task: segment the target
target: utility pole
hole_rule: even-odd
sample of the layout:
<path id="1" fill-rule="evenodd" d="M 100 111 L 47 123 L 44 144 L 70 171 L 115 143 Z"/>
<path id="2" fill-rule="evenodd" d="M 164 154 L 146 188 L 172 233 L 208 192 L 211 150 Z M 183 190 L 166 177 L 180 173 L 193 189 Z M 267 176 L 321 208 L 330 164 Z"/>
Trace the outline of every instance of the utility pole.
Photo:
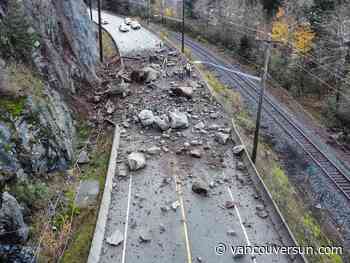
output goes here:
<path id="1" fill-rule="evenodd" d="M 184 36 L 185 32 L 185 0 L 183 0 L 182 3 L 183 4 L 182 9 L 182 47 L 181 49 L 183 54 L 185 51 L 185 34 Z"/>
<path id="2" fill-rule="evenodd" d="M 92 9 L 92 0 L 89 0 L 89 4 L 90 16 L 91 20 L 93 20 Z"/>
<path id="3" fill-rule="evenodd" d="M 254 164 L 256 163 L 257 152 L 259 140 L 259 134 L 261 118 L 262 109 L 264 97 L 264 94 L 268 72 L 268 68 L 270 59 L 271 45 L 271 39 L 269 38 L 267 42 L 267 45 L 265 51 L 265 55 L 264 72 L 261 81 L 261 88 L 260 92 L 258 108 L 257 115 L 255 132 L 254 137 L 254 142 L 253 147 L 252 154 L 251 158 Z"/>
<path id="4" fill-rule="evenodd" d="M 100 55 L 100 60 L 102 64 L 103 62 L 103 48 L 102 31 L 102 26 L 101 9 L 101 0 L 98 0 L 98 18 L 99 34 L 99 39 Z"/>
<path id="5" fill-rule="evenodd" d="M 148 26 L 150 24 L 151 14 L 151 0 L 148 0 L 147 4 L 148 2 L 148 13 L 147 18 L 148 16 L 147 22 Z"/>

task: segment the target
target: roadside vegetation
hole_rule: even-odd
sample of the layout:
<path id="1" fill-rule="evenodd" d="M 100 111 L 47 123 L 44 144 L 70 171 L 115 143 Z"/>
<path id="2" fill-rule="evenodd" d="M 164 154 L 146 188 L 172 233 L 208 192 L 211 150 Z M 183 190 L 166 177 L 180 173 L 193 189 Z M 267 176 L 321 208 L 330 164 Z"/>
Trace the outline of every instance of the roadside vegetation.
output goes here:
<path id="1" fill-rule="evenodd" d="M 298 242 L 302 246 L 311 246 L 315 248 L 330 246 L 337 246 L 337 242 L 329 239 L 326 231 L 322 226 L 321 222 L 317 218 L 305 205 L 304 201 L 297 193 L 298 191 L 288 177 L 283 168 L 279 163 L 278 158 L 274 153 L 268 143 L 263 141 L 259 144 L 260 153 L 257 160 L 257 168 L 269 190 L 287 222 Z M 253 119 L 246 111 L 241 103 L 240 94 L 223 85 L 209 72 L 201 68 L 202 73 L 210 87 L 213 95 L 224 107 L 227 112 L 231 114 L 238 127 L 240 133 L 249 151 L 251 151 L 253 140 L 253 135 L 255 124 Z M 344 262 L 340 256 L 335 253 L 330 255 L 318 255 L 308 256 L 308 260 L 313 263 L 339 263 Z"/>

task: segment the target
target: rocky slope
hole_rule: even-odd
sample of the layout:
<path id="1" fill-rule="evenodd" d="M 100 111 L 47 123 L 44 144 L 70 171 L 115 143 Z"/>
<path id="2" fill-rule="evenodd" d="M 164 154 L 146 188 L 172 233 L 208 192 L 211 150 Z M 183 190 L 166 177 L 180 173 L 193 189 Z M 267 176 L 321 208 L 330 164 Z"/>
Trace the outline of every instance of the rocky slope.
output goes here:
<path id="1" fill-rule="evenodd" d="M 87 88 L 99 82 L 96 72 L 98 56 L 94 26 L 87 14 L 85 5 L 82 0 L 52 1 L 40 1 L 24 0 L 19 2 L 20 10 L 28 21 L 29 27 L 25 30 L 36 36 L 31 55 L 31 61 L 23 65 L 17 61 L 0 59 L 0 183 L 1 189 L 6 184 L 21 181 L 29 181 L 38 175 L 44 175 L 55 170 L 65 169 L 72 162 L 74 148 L 75 126 L 72 110 L 74 106 L 74 95 L 80 88 Z M 27 236 L 27 230 L 22 218 L 21 209 L 15 199 L 6 192 L 2 194 L 3 200 L 0 212 L 0 240 L 1 244 L 18 243 L 25 243 Z M 0 24 L 6 19 L 10 1 L 0 1 Z M 22 254 L 22 249 L 2 246 L 0 250 L 0 259 L 6 251 L 17 254 Z M 11 240 L 4 238 L 7 232 L 13 232 Z M 5 261 L 11 259 L 5 256 Z M 13 211 L 8 213 L 9 209 Z"/>

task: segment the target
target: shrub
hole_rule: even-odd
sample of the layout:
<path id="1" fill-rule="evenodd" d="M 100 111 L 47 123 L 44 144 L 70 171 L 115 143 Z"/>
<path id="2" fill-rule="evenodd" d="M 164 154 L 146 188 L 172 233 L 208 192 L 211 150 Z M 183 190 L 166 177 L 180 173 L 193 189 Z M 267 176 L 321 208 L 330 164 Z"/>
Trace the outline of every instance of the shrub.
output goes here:
<path id="1" fill-rule="evenodd" d="M 32 207 L 38 207 L 40 202 L 40 200 L 44 200 L 48 195 L 48 188 L 46 184 L 44 183 L 39 182 L 35 183 L 29 182 L 20 182 L 11 187 L 10 193 L 11 191 L 20 203 L 22 202 L 26 204 L 27 206 Z"/>
<path id="2" fill-rule="evenodd" d="M 30 58 L 31 52 L 35 38 L 34 33 L 31 33 L 29 29 L 29 24 L 27 20 L 23 9 L 20 4 L 17 0 L 13 0 L 8 2 L 8 7 L 7 14 L 0 22 L 0 53 L 3 58 L 8 59 L 12 58 L 17 60 L 26 61 Z"/>

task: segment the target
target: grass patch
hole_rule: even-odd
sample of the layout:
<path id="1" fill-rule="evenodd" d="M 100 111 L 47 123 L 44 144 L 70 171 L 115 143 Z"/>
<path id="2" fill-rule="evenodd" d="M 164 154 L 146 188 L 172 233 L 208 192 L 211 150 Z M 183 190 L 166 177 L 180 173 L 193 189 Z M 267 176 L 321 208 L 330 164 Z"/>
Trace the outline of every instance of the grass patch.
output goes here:
<path id="1" fill-rule="evenodd" d="M 9 113 L 12 117 L 16 119 L 17 118 L 21 115 L 25 107 L 25 100 L 27 100 L 23 97 L 19 98 L 0 98 L 0 108 L 4 110 L 5 112 Z"/>
<path id="2" fill-rule="evenodd" d="M 91 242 L 94 232 L 97 215 L 97 210 L 91 209 L 87 209 L 82 211 L 76 219 L 77 222 L 83 222 L 76 226 L 75 232 L 70 245 L 66 251 L 63 257 L 61 262 L 66 263 L 75 263 L 86 262 L 89 252 Z"/>
<path id="3" fill-rule="evenodd" d="M 73 222 L 73 236 L 63 256 L 62 261 L 64 263 L 78 263 L 87 261 L 88 256 L 97 218 L 98 211 L 98 207 L 91 207 L 93 208 L 80 209 L 76 215 Z M 103 189 L 105 182 L 105 178 L 108 168 L 109 155 L 112 144 L 113 136 L 110 132 L 109 134 L 100 135 L 100 139 L 97 143 L 95 150 L 90 155 L 90 164 L 81 168 L 80 179 L 95 179 L 99 181 L 100 187 L 100 192 L 99 201 L 102 197 Z"/>
<path id="4" fill-rule="evenodd" d="M 274 161 L 270 173 L 264 173 L 263 176 L 264 181 L 281 211 L 288 223 L 288 224 L 301 246 L 311 246 L 315 248 L 331 246 L 335 243 L 328 239 L 326 235 L 322 231 L 321 227 L 317 220 L 307 209 L 304 205 L 302 200 L 297 195 L 297 193 L 284 171 Z M 336 254 L 331 254 L 329 255 L 309 255 L 308 258 L 309 262 L 322 263 L 339 263 L 343 262 L 340 256 Z"/>
<path id="5" fill-rule="evenodd" d="M 327 237 L 322 231 L 321 226 L 317 220 L 305 206 L 304 202 L 299 197 L 293 185 L 277 161 L 277 157 L 266 143 L 260 141 L 259 148 L 259 153 L 257 163 L 257 168 L 262 175 L 264 181 L 287 222 L 291 230 L 295 236 L 298 242 L 302 246 L 312 246 L 316 248 L 334 245 L 334 242 Z M 229 95 L 233 91 L 221 84 L 219 80 L 214 77 L 211 73 L 205 72 L 204 76 L 210 86 L 213 95 L 224 107 L 227 112 L 232 115 L 236 122 L 241 135 L 247 143 L 247 149 L 251 148 L 252 141 L 250 136 L 255 128 L 255 123 L 247 112 L 241 108 L 241 101 L 239 95 Z M 335 253 L 330 255 L 309 255 L 308 259 L 310 263 L 339 263 L 343 262 L 341 257 Z M 269 152 L 268 157 L 262 157 L 264 152 Z"/>

